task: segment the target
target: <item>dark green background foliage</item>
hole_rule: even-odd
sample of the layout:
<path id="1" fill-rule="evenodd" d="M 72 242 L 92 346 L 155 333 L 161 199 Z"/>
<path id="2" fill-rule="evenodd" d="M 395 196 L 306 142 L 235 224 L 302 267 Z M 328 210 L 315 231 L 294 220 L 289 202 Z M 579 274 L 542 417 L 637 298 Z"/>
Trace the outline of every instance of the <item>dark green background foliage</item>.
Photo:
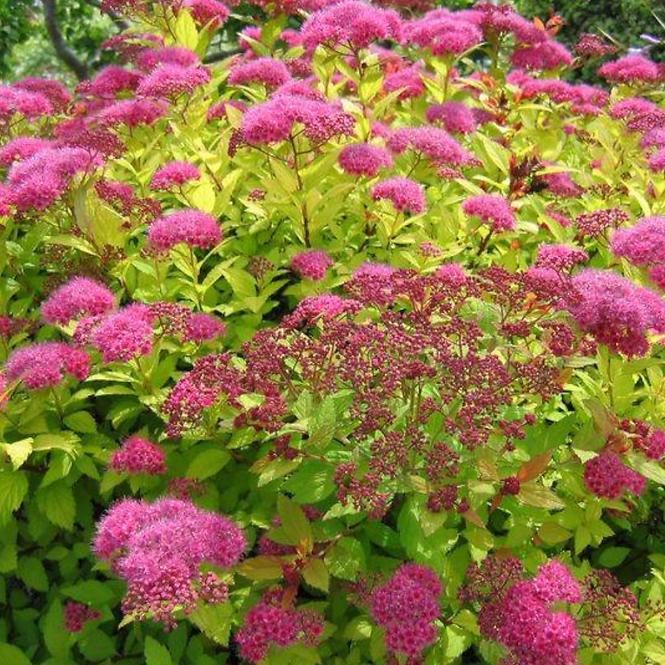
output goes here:
<path id="1" fill-rule="evenodd" d="M 574 44 L 580 33 L 605 31 L 625 47 L 644 47 L 647 43 L 639 37 L 645 32 L 665 42 L 665 27 L 654 18 L 654 12 L 665 24 L 665 0 L 516 0 L 513 4 L 525 16 L 537 16 L 545 20 L 553 14 L 559 14 L 565 21 L 560 37 L 565 43 Z M 50 75 L 72 82 L 75 76 L 58 58 L 44 26 L 43 6 L 40 0 L 0 0 L 0 79 L 12 80 L 31 75 Z M 59 27 L 65 41 L 82 62 L 92 70 L 104 64 L 106 56 L 98 50 L 102 41 L 122 28 L 122 21 L 104 16 L 99 12 L 99 0 L 56 0 Z M 223 41 L 232 42 L 234 35 L 245 24 L 240 17 L 227 24 L 220 47 L 223 51 Z M 476 0 L 445 0 L 439 5 L 457 9 L 472 6 Z M 651 48 L 651 57 L 662 59 L 665 47 L 657 45 Z M 234 15 L 252 14 L 255 10 L 242 5 L 234 10 Z"/>

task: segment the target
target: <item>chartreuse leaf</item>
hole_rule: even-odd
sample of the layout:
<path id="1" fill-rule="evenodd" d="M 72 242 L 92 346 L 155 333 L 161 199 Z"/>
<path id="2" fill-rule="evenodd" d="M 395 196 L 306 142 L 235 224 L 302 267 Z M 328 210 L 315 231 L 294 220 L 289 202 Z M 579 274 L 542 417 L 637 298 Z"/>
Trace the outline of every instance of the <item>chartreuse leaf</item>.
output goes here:
<path id="1" fill-rule="evenodd" d="M 228 646 L 233 616 L 233 608 L 231 604 L 227 602 L 217 605 L 208 605 L 197 608 L 189 617 L 196 626 L 210 639 L 223 646 Z"/>
<path id="2" fill-rule="evenodd" d="M 23 471 L 14 471 L 2 470 L 0 473 L 0 523 L 5 522 L 15 510 L 19 508 L 23 501 L 28 490 L 28 482 L 27 477 Z"/>
<path id="3" fill-rule="evenodd" d="M 40 509 L 53 524 L 69 530 L 73 528 L 74 519 L 76 511 L 76 506 L 71 488 L 61 481 L 39 489 L 37 493 L 37 502 Z"/>
<path id="4" fill-rule="evenodd" d="M 3 665 L 32 665 L 30 661 L 27 657 L 18 647 L 5 643 L 0 643 L 0 662 Z"/>
<path id="5" fill-rule="evenodd" d="M 361 544 L 357 539 L 349 537 L 343 537 L 333 545 L 333 546 L 325 555 L 325 563 L 331 575 L 346 580 L 355 581 L 360 571 L 365 569 L 365 551 Z"/>
<path id="6" fill-rule="evenodd" d="M 145 665 L 172 665 L 172 660 L 168 650 L 165 646 L 156 641 L 153 637 L 147 636 L 145 639 L 144 647 Z"/>
<path id="7" fill-rule="evenodd" d="M 277 511 L 281 521 L 280 529 L 287 543 L 297 547 L 302 552 L 310 552 L 313 545 L 313 537 L 311 527 L 301 507 L 290 499 L 280 493 L 277 498 Z"/>
<path id="8" fill-rule="evenodd" d="M 302 570 L 302 574 L 304 579 L 307 584 L 323 591 L 328 591 L 329 585 L 329 575 L 328 570 L 324 562 L 319 558 L 312 558 L 307 563 Z"/>
<path id="9" fill-rule="evenodd" d="M 212 448 L 201 452 L 193 459 L 188 468 L 187 473 L 188 477 L 202 480 L 213 476 L 221 470 L 231 458 L 231 454 L 221 448 Z"/>

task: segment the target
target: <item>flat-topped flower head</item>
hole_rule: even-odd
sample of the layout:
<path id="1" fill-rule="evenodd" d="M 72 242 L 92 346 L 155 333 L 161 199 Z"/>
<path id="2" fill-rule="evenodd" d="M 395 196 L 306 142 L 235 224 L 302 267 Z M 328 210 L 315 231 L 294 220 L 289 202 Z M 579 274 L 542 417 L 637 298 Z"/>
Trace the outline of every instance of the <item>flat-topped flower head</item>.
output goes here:
<path id="1" fill-rule="evenodd" d="M 398 13 L 392 10 L 380 9 L 360 0 L 342 0 L 312 14 L 304 23 L 300 32 L 303 45 L 307 48 L 312 49 L 321 44 L 332 47 L 340 46 L 353 50 L 366 48 L 375 41 L 394 40 L 398 39 L 402 22 Z"/>
<path id="2" fill-rule="evenodd" d="M 420 214 L 426 210 L 427 204 L 425 194 L 422 185 L 409 178 L 396 176 L 379 182 L 372 189 L 372 197 L 375 201 L 384 199 L 389 200 L 397 211 L 402 212 L 409 212 L 413 214 Z"/>
<path id="3" fill-rule="evenodd" d="M 420 18 L 404 23 L 401 40 L 402 44 L 416 46 L 430 50 L 433 55 L 441 56 L 450 55 L 459 55 L 479 44 L 483 41 L 483 35 L 478 26 L 454 13 L 439 9 L 429 12 Z"/>
<path id="4" fill-rule="evenodd" d="M 372 617 L 386 632 L 386 647 L 392 652 L 414 658 L 420 655 L 424 649 L 436 639 L 437 631 L 433 623 L 440 615 L 440 611 L 438 599 L 442 591 L 442 587 L 438 577 L 432 569 L 416 564 L 408 563 L 401 566 L 387 583 L 375 590 L 370 599 Z"/>
<path id="5" fill-rule="evenodd" d="M 665 332 L 665 301 L 661 296 L 650 290 L 639 286 L 617 273 L 608 270 L 586 269 L 572 277 L 573 292 L 569 295 L 567 307 L 582 330 L 592 334 L 598 342 L 605 344 L 612 350 L 630 356 L 642 356 L 650 349 L 647 335 L 651 332 Z"/>
<path id="6" fill-rule="evenodd" d="M 40 93 L 8 86 L 0 85 L 0 118 L 6 121 L 17 114 L 27 119 L 32 120 L 51 114 L 53 111 L 53 106 L 48 97 Z"/>
<path id="7" fill-rule="evenodd" d="M 329 267 L 333 264 L 333 261 L 327 253 L 321 250 L 309 250 L 295 255 L 291 261 L 291 269 L 302 277 L 315 281 L 323 280 Z"/>
<path id="8" fill-rule="evenodd" d="M 261 601 L 249 610 L 240 629 L 235 636 L 242 658 L 252 663 L 260 663 L 266 656 L 271 646 L 284 647 L 297 643 L 312 646 L 316 645 L 323 631 L 324 625 L 323 617 L 316 613 L 295 608 L 284 599 L 281 591 L 277 590 L 265 594 Z"/>
<path id="9" fill-rule="evenodd" d="M 87 81 L 82 82 L 77 88 L 77 92 L 86 95 L 103 98 L 114 98 L 120 93 L 135 91 L 143 77 L 142 73 L 134 71 L 115 65 L 109 65 L 98 72 L 95 77 Z"/>
<path id="10" fill-rule="evenodd" d="M 426 114 L 427 119 L 429 123 L 440 122 L 445 130 L 452 133 L 469 134 L 476 130 L 477 123 L 472 109 L 463 102 L 451 101 L 439 104 L 435 104 L 429 107 Z"/>
<path id="11" fill-rule="evenodd" d="M 640 55 L 627 55 L 615 61 L 608 62 L 604 64 L 599 68 L 598 73 L 601 77 L 612 83 L 624 83 L 628 84 L 645 83 L 653 83 L 657 81 L 661 78 L 659 67 L 656 63 L 645 57 Z"/>
<path id="12" fill-rule="evenodd" d="M 125 307 L 107 316 L 97 325 L 92 330 L 89 337 L 91 344 L 101 352 L 103 361 L 107 363 L 118 361 L 126 362 L 136 357 L 149 354 L 153 347 L 153 337 L 152 316 L 147 306 L 137 303 Z"/>
<path id="13" fill-rule="evenodd" d="M 563 66 L 569 66 L 573 63 L 574 59 L 570 52 L 560 43 L 552 39 L 549 39 L 533 45 L 520 47 L 514 51 L 511 59 L 514 66 L 520 68 L 536 70 L 548 70 Z"/>
<path id="14" fill-rule="evenodd" d="M 82 148 L 66 147 L 48 147 L 40 150 L 27 159 L 13 164 L 9 171 L 6 181 L 8 189 L 8 200 L 20 210 L 45 210 L 66 192 L 72 180 L 77 174 L 90 171 L 101 162 L 91 156 L 90 152 Z"/>
<path id="15" fill-rule="evenodd" d="M 40 342 L 24 347 L 18 348 L 10 354 L 5 367 L 5 377 L 10 381 L 21 381 L 30 391 L 59 385 L 69 374 L 79 381 L 85 380 L 89 374 L 90 364 L 90 357 L 82 350 L 61 342 Z"/>
<path id="16" fill-rule="evenodd" d="M 199 344 L 208 341 L 221 337 L 225 334 L 226 326 L 216 317 L 210 314 L 204 313 L 194 313 L 187 318 L 183 337 L 188 341 L 192 341 Z"/>
<path id="17" fill-rule="evenodd" d="M 208 249 L 217 245 L 222 239 L 221 229 L 215 218 L 211 215 L 202 211 L 193 209 L 187 209 L 174 212 L 164 215 L 153 222 L 148 229 L 148 243 L 158 251 L 167 251 L 181 243 L 192 247 Z"/>
<path id="18" fill-rule="evenodd" d="M 651 216 L 640 219 L 637 224 L 629 228 L 618 229 L 612 237 L 611 246 L 613 253 L 617 256 L 625 258 L 637 266 L 653 266 L 659 264 L 665 264 L 665 216 Z"/>
<path id="19" fill-rule="evenodd" d="M 131 475 L 139 474 L 160 475 L 166 473 L 166 457 L 164 451 L 154 443 L 144 438 L 137 436 L 132 436 L 123 442 L 122 446 L 112 454 L 109 464 L 109 468 L 114 471 L 127 473 Z"/>
<path id="20" fill-rule="evenodd" d="M 467 165 L 475 163 L 475 158 L 444 130 L 431 126 L 424 126 L 411 128 L 401 128 L 392 133 L 387 142 L 389 149 L 396 154 L 401 154 L 407 150 L 412 150 L 421 154 L 438 165 L 444 164 L 458 166 Z"/>
<path id="21" fill-rule="evenodd" d="M 507 231 L 514 230 L 516 226 L 516 221 L 515 214 L 509 202 L 503 196 L 484 194 L 473 196 L 465 200 L 462 207 L 466 215 L 479 218 L 484 222 L 491 224 L 494 231 Z"/>
<path id="22" fill-rule="evenodd" d="M 167 190 L 175 187 L 179 187 L 189 182 L 200 179 L 201 175 L 199 169 L 193 164 L 183 161 L 170 161 L 165 164 L 154 173 L 150 183 L 151 189 L 158 190 Z"/>
<path id="23" fill-rule="evenodd" d="M 104 285 L 92 279 L 83 277 L 75 277 L 56 289 L 42 305 L 41 310 L 42 317 L 47 323 L 65 325 L 72 320 L 85 316 L 95 316 L 105 314 L 115 308 L 115 299 L 113 293 Z"/>
<path id="24" fill-rule="evenodd" d="M 387 74 L 384 79 L 383 84 L 383 88 L 386 93 L 400 91 L 398 99 L 403 100 L 420 97 L 425 94 L 426 89 L 422 78 L 428 75 L 422 70 L 422 66 L 418 62 L 412 65 Z"/>
<path id="25" fill-rule="evenodd" d="M 191 94 L 199 87 L 209 82 L 211 77 L 209 70 L 205 67 L 199 66 L 183 66 L 176 64 L 164 63 L 159 65 L 141 80 L 137 90 L 138 94 L 153 97 L 174 99 L 184 94 Z"/>
<path id="26" fill-rule="evenodd" d="M 355 124 L 353 117 L 342 110 L 339 106 L 297 95 L 279 95 L 264 103 L 253 106 L 244 114 L 242 128 L 242 137 L 249 144 L 277 143 L 287 140 L 294 130 L 294 126 L 302 124 L 304 136 L 314 143 L 323 143 L 336 136 L 353 135 Z"/>
<path id="27" fill-rule="evenodd" d="M 167 47 L 145 48 L 136 55 L 136 66 L 145 71 L 149 72 L 159 65 L 164 64 L 173 64 L 185 67 L 197 65 L 200 63 L 200 58 L 196 53 L 187 48 L 174 46 Z"/>
<path id="28" fill-rule="evenodd" d="M 283 61 L 274 58 L 266 57 L 260 57 L 246 62 L 242 62 L 231 68 L 228 79 L 229 84 L 234 85 L 248 85 L 254 83 L 258 83 L 263 85 L 268 88 L 277 88 L 291 79 L 291 75 L 287 67 Z"/>
<path id="29" fill-rule="evenodd" d="M 578 264 L 583 263 L 589 259 L 588 255 L 583 249 L 562 244 L 543 244 L 539 246 L 536 261 L 536 266 L 542 268 L 550 268 L 560 272 L 568 272 Z"/>
<path id="30" fill-rule="evenodd" d="M 16 161 L 21 161 L 31 157 L 41 150 L 46 148 L 53 147 L 52 142 L 49 140 L 34 136 L 19 136 L 9 141 L 0 148 L 0 166 L 8 167 Z"/>
<path id="31" fill-rule="evenodd" d="M 150 126 L 158 120 L 166 115 L 167 110 L 164 104 L 146 99 L 129 99 L 118 101 L 110 105 L 106 106 L 93 116 L 92 121 L 104 127 L 115 127 L 122 125 L 132 128 L 142 125 Z"/>
<path id="32" fill-rule="evenodd" d="M 628 492 L 640 496 L 646 488 L 646 478 L 623 463 L 617 454 L 610 452 L 604 452 L 590 460 L 584 465 L 584 481 L 590 492 L 602 498 L 617 499 Z"/>
<path id="33" fill-rule="evenodd" d="M 372 177 L 376 176 L 382 168 L 390 168 L 393 163 L 390 153 L 381 147 L 365 143 L 345 145 L 339 156 L 339 164 L 343 171 L 352 175 Z"/>
<path id="34" fill-rule="evenodd" d="M 230 14 L 229 8 L 224 4 L 216 0 L 182 0 L 181 7 L 186 8 L 191 14 L 195 22 L 201 27 L 207 26 L 218 30 L 227 20 Z"/>
<path id="35" fill-rule="evenodd" d="M 62 111 L 72 102 L 72 96 L 65 86 L 61 82 L 56 80 L 37 77 L 27 77 L 12 83 L 11 87 L 41 95 L 47 98 L 55 111 Z"/>
<path id="36" fill-rule="evenodd" d="M 127 583 L 127 593 L 123 601 L 123 612 L 139 620 L 150 618 L 164 622 L 167 627 L 175 627 L 174 612 L 179 609 L 187 615 L 195 609 L 200 601 L 215 604 L 227 601 L 228 588 L 215 574 L 201 571 L 204 564 L 228 568 L 238 562 L 247 545 L 242 530 L 227 517 L 202 510 L 186 499 L 163 498 L 152 504 L 131 500 L 122 501 L 114 505 L 99 523 L 93 547 L 98 557 L 111 563 L 114 571 Z"/>

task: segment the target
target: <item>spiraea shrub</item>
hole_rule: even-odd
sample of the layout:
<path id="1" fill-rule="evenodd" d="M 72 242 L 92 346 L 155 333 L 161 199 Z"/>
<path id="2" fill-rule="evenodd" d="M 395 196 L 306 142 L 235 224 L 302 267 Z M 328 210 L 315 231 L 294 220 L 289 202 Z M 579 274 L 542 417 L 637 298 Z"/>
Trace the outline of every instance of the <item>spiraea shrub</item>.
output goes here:
<path id="1" fill-rule="evenodd" d="M 522 17 L 511 6 L 482 3 L 457 12 L 425 1 L 282 0 L 241 7 L 215 0 L 103 0 L 102 7 L 130 26 L 105 44 L 116 60 L 73 90 L 39 77 L 1 86 L 0 94 L 0 356 L 0 664 L 5 665 L 317 665 L 651 665 L 665 662 L 665 296 L 665 68 L 644 55 L 627 54 L 597 35 L 583 34 L 572 52 L 556 40 L 557 23 Z M 585 85 L 571 73 L 592 63 L 603 84 Z M 229 39 L 228 20 L 248 22 L 235 43 Z"/>

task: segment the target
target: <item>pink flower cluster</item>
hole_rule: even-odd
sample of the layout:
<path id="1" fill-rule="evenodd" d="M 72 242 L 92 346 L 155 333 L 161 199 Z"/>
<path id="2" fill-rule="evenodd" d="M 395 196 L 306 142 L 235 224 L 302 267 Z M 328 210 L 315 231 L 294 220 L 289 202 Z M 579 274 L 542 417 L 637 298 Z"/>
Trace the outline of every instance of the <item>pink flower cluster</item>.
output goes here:
<path id="1" fill-rule="evenodd" d="M 317 144 L 326 142 L 335 136 L 353 135 L 355 124 L 354 118 L 339 107 L 329 103 L 315 100 L 298 95 L 284 95 L 274 97 L 266 102 L 251 107 L 244 115 L 242 127 L 242 138 L 249 144 L 277 143 L 287 140 L 292 133 L 295 124 L 303 125 L 303 133 L 312 142 Z"/>
<path id="2" fill-rule="evenodd" d="M 484 194 L 473 196 L 465 200 L 462 207 L 465 214 L 473 217 L 477 217 L 486 223 L 490 223 L 493 230 L 498 232 L 515 230 L 516 222 L 515 214 L 509 202 L 503 196 Z"/>
<path id="3" fill-rule="evenodd" d="M 99 619 L 103 616 L 99 611 L 91 608 L 84 604 L 72 601 L 68 601 L 65 605 L 64 610 L 64 630 L 70 633 L 77 633 L 82 631 L 87 622 Z"/>
<path id="4" fill-rule="evenodd" d="M 126 362 L 136 357 L 151 353 L 153 346 L 153 329 L 152 324 L 153 318 L 148 307 L 144 305 L 136 303 L 127 306 L 101 319 L 83 319 L 79 325 L 75 334 L 75 339 L 87 330 L 87 340 L 97 349 L 101 352 L 103 361 L 107 363 L 119 361 Z"/>
<path id="5" fill-rule="evenodd" d="M 129 128 L 133 128 L 143 125 L 151 125 L 166 115 L 167 110 L 164 104 L 147 99 L 125 99 L 106 106 L 93 116 L 92 121 L 103 127 L 111 127 L 116 128 L 123 125 Z"/>
<path id="6" fill-rule="evenodd" d="M 573 292 L 569 294 L 567 307 L 582 330 L 592 334 L 598 342 L 605 344 L 613 351 L 623 353 L 629 356 L 643 355 L 649 350 L 648 332 L 665 333 L 665 300 L 655 292 L 637 285 L 619 274 L 606 270 L 586 269 L 572 277 L 571 283 Z"/>
<path id="7" fill-rule="evenodd" d="M 459 144 L 456 140 L 443 130 L 432 126 L 424 126 L 412 128 L 400 128 L 393 133 L 388 140 L 388 146 L 391 151 L 399 155 L 410 149 L 421 154 L 436 164 L 441 165 L 445 164 L 457 166 L 467 165 L 475 163 L 475 158 Z"/>
<path id="8" fill-rule="evenodd" d="M 199 169 L 193 164 L 183 161 L 170 161 L 159 168 L 153 175 L 150 185 L 151 189 L 158 190 L 167 190 L 175 187 L 179 187 L 193 180 L 198 180 L 201 176 Z"/>
<path id="9" fill-rule="evenodd" d="M 376 176 L 382 168 L 390 168 L 393 163 L 391 155 L 384 148 L 366 143 L 346 145 L 341 151 L 339 157 L 339 164 L 343 171 L 352 175 L 372 177 Z"/>
<path id="10" fill-rule="evenodd" d="M 230 15 L 230 11 L 226 5 L 216 0 L 183 0 L 180 6 L 189 10 L 195 22 L 201 27 L 206 26 L 218 29 L 224 24 Z"/>
<path id="11" fill-rule="evenodd" d="M 25 211 L 32 209 L 41 211 L 49 207 L 65 192 L 76 175 L 90 170 L 99 163 L 92 159 L 89 152 L 83 148 L 69 147 L 46 147 L 24 160 L 13 164 L 9 171 L 6 181 L 8 202 L 15 206 L 18 210 Z"/>
<path id="12" fill-rule="evenodd" d="M 79 381 L 85 380 L 89 374 L 90 360 L 88 354 L 79 349 L 60 342 L 40 342 L 14 350 L 7 360 L 5 368 L 5 376 L 10 381 L 21 381 L 29 389 L 34 390 L 56 386 L 64 380 L 66 374 L 71 375 Z"/>
<path id="13" fill-rule="evenodd" d="M 114 471 L 127 473 L 131 475 L 137 474 L 160 475 L 166 473 L 166 457 L 164 451 L 154 443 L 144 438 L 137 436 L 132 436 L 127 439 L 118 450 L 114 451 L 110 459 L 109 468 Z"/>
<path id="14" fill-rule="evenodd" d="M 228 568 L 236 564 L 245 552 L 246 542 L 242 529 L 227 517 L 202 510 L 189 501 L 165 498 L 152 503 L 130 499 L 125 499 L 113 505 L 98 524 L 93 546 L 95 554 L 102 560 L 110 563 L 114 572 L 128 583 L 127 593 L 123 602 L 124 613 L 138 620 L 152 618 L 171 627 L 175 624 L 174 611 L 179 608 L 186 614 L 190 614 L 201 600 L 210 603 L 224 602 L 228 596 L 227 587 L 214 573 L 201 572 L 201 566 L 205 564 Z"/>
<path id="15" fill-rule="evenodd" d="M 583 263 L 589 259 L 588 255 L 584 250 L 579 248 L 561 244 L 542 244 L 538 249 L 536 260 L 536 266 L 542 268 L 549 268 L 559 272 L 569 272 L 578 264 Z"/>
<path id="16" fill-rule="evenodd" d="M 560 603 L 581 603 L 582 592 L 579 584 L 571 575 L 567 567 L 555 560 L 541 566 L 536 577 L 530 580 L 512 582 L 520 573 L 517 561 L 507 577 L 488 580 L 490 589 L 494 587 L 497 592 L 488 595 L 479 591 L 487 582 L 488 571 L 498 567 L 490 558 L 489 563 L 483 562 L 482 568 L 466 573 L 471 583 L 461 592 L 464 600 L 481 600 L 483 604 L 478 618 L 481 635 L 503 645 L 509 652 L 508 663 L 516 665 L 573 665 L 577 664 L 578 631 L 573 617 L 565 611 L 555 611 L 554 606 Z M 499 563 L 498 568 L 514 560 L 509 559 L 505 562 Z"/>
<path id="17" fill-rule="evenodd" d="M 401 42 L 406 45 L 412 45 L 427 48 L 435 55 L 459 55 L 484 41 L 481 29 L 472 21 L 468 21 L 469 15 L 463 12 L 451 12 L 445 9 L 436 9 L 427 13 L 420 18 L 406 22 L 402 29 Z"/>
<path id="18" fill-rule="evenodd" d="M 331 47 L 340 46 L 345 47 L 351 51 L 368 47 L 373 42 L 399 38 L 402 21 L 398 13 L 394 11 L 382 9 L 360 0 L 342 0 L 312 14 L 304 23 L 300 32 L 302 43 L 307 49 L 312 49 L 321 44 Z"/>
<path id="19" fill-rule="evenodd" d="M 170 213 L 159 218 L 152 223 L 148 230 L 148 243 L 158 251 L 165 252 L 182 243 L 192 247 L 207 249 L 214 247 L 221 241 L 222 237 L 221 229 L 215 218 L 207 213 L 193 209 L 188 209 Z"/>
<path id="20" fill-rule="evenodd" d="M 653 83 L 660 79 L 660 70 L 656 63 L 641 55 L 627 55 L 615 61 L 607 62 L 599 68 L 598 74 L 609 82 L 618 83 L 636 84 Z"/>
<path id="21" fill-rule="evenodd" d="M 590 460 L 584 465 L 584 481 L 589 491 L 600 497 L 611 499 L 618 499 L 627 491 L 639 496 L 643 493 L 646 487 L 646 478 L 639 473 L 626 466 L 617 454 L 610 452 L 604 452 Z"/>
<path id="22" fill-rule="evenodd" d="M 197 54 L 187 48 L 174 46 L 166 47 L 158 47 L 152 48 L 144 48 L 136 55 L 135 60 L 136 66 L 148 73 L 160 64 L 175 64 L 184 67 L 193 66 L 199 64 L 200 60 Z"/>
<path id="23" fill-rule="evenodd" d="M 41 150 L 52 146 L 50 140 L 34 136 L 19 136 L 5 143 L 0 149 L 0 166 L 7 167 L 16 161 L 21 161 L 31 157 Z"/>
<path id="24" fill-rule="evenodd" d="M 333 260 L 326 252 L 319 250 L 310 250 L 295 255 L 291 261 L 291 269 L 302 277 L 315 281 L 323 280 L 329 267 L 333 264 Z"/>
<path id="25" fill-rule="evenodd" d="M 242 627 L 237 631 L 235 638 L 240 648 L 241 657 L 253 663 L 258 663 L 266 657 L 271 646 L 285 647 L 299 642 L 314 647 L 323 631 L 324 624 L 321 616 L 313 612 L 300 610 L 285 604 L 281 590 L 266 593 L 260 602 L 250 609 L 245 617 Z"/>
<path id="26" fill-rule="evenodd" d="M 386 647 L 393 653 L 406 655 L 410 658 L 417 658 L 429 644 L 434 642 L 438 634 L 437 629 L 433 622 L 440 616 L 439 599 L 442 592 L 442 586 L 436 573 L 428 567 L 416 564 L 407 563 L 402 565 L 386 583 L 373 592 L 370 599 L 372 617 L 385 631 Z"/>
<path id="27" fill-rule="evenodd" d="M 207 68 L 200 66 L 182 66 L 177 64 L 163 63 L 158 66 L 142 79 L 137 89 L 138 94 L 150 97 L 174 99 L 184 94 L 190 95 L 199 87 L 204 85 L 210 81 L 211 75 Z"/>
<path id="28" fill-rule="evenodd" d="M 615 255 L 627 259 L 636 266 L 653 266 L 665 264 L 665 217 L 661 216 L 642 217 L 633 227 L 618 230 L 614 233 L 611 243 L 612 250 Z"/>
<path id="29" fill-rule="evenodd" d="M 99 316 L 107 313 L 115 308 L 115 298 L 112 292 L 104 285 L 91 279 L 83 277 L 75 277 L 56 289 L 42 305 L 41 310 L 42 317 L 46 323 L 65 325 L 74 319 L 84 316 Z"/>
<path id="30" fill-rule="evenodd" d="M 277 88 L 291 79 L 291 75 L 286 65 L 280 60 L 268 57 L 262 57 L 239 63 L 230 69 L 228 81 L 231 85 L 246 85 L 254 83 L 259 83 L 268 88 Z"/>
<path id="31" fill-rule="evenodd" d="M 375 200 L 385 199 L 390 200 L 396 210 L 400 212 L 404 212 L 408 211 L 413 214 L 420 214 L 426 210 L 427 204 L 425 194 L 422 185 L 409 178 L 401 177 L 398 176 L 383 180 L 376 184 L 372 189 L 372 198 Z"/>
<path id="32" fill-rule="evenodd" d="M 463 102 L 451 101 L 438 104 L 434 104 L 427 109 L 426 115 L 428 122 L 441 122 L 445 130 L 452 133 L 469 134 L 476 130 L 477 123 L 472 109 Z"/>

